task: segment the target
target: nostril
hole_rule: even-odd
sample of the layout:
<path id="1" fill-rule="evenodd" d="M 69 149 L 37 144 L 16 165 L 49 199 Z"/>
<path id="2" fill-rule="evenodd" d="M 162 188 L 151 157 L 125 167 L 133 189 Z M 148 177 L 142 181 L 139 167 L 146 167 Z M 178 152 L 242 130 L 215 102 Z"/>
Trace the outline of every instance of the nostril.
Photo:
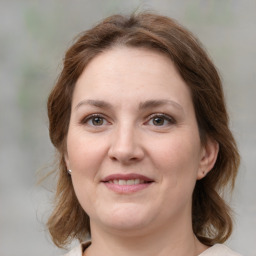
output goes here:
<path id="1" fill-rule="evenodd" d="M 118 155 L 111 155 L 109 156 L 112 161 L 127 162 L 134 162 L 139 161 L 139 157 L 134 156 L 130 156 L 127 154 L 120 154 Z"/>
<path id="2" fill-rule="evenodd" d="M 116 157 L 112 156 L 110 156 L 110 159 L 114 161 L 117 161 L 118 159 Z"/>
<path id="3" fill-rule="evenodd" d="M 116 141 L 114 140 L 112 145 L 110 147 L 108 152 L 108 156 L 112 161 L 116 161 L 124 163 L 132 163 L 138 161 L 143 158 L 144 154 L 142 147 L 133 140 L 131 138 L 127 138 L 123 135 L 125 138 L 120 139 L 120 138 Z"/>

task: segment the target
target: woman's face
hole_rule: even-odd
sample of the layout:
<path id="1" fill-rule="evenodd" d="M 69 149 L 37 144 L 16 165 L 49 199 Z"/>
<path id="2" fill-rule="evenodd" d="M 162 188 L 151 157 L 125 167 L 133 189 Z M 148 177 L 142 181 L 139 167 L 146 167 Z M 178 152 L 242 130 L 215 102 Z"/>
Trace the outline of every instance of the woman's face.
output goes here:
<path id="1" fill-rule="evenodd" d="M 206 151 L 201 144 L 195 114 L 189 89 L 178 73 L 170 59 L 160 53 L 144 49 L 123 47 L 109 50 L 95 57 L 85 69 L 78 80 L 73 94 L 70 124 L 67 139 L 67 150 L 66 159 L 67 167 L 72 170 L 72 181 L 78 199 L 81 205 L 90 218 L 91 228 L 108 229 L 112 231 L 136 232 L 145 230 L 147 231 L 170 225 L 179 225 L 190 222 L 191 216 L 191 199 L 196 180 L 202 178 L 205 166 Z"/>

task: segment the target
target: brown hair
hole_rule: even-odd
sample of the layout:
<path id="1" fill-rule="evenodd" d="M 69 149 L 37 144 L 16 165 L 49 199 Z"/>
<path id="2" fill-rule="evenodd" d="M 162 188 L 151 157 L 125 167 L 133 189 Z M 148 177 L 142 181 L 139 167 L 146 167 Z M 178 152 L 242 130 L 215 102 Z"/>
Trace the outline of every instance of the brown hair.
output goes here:
<path id="1" fill-rule="evenodd" d="M 236 144 L 228 125 L 228 119 L 221 82 L 216 69 L 197 39 L 188 31 L 173 20 L 169 18 L 150 13 L 140 13 L 127 16 L 115 15 L 107 18 L 93 28 L 81 34 L 65 55 L 63 69 L 54 88 L 51 93 L 48 100 L 49 131 L 51 140 L 59 154 L 59 175 L 55 200 L 55 208 L 47 223 L 52 239 L 57 246 L 62 247 L 76 237 L 81 241 L 90 233 L 89 217 L 80 205 L 73 190 L 72 182 L 67 172 L 64 156 L 66 149 L 66 138 L 68 131 L 71 108 L 72 94 L 77 80 L 90 60 L 101 52 L 118 45 L 133 47 L 142 47 L 162 52 L 169 56 L 172 60 L 180 74 L 190 89 L 194 106 L 202 143 L 205 143 L 207 137 L 211 137 L 219 143 L 219 153 L 215 164 L 211 172 L 201 180 L 197 181 L 193 194 L 192 217 L 193 230 L 198 239 L 206 245 L 211 245 L 224 242 L 230 235 L 232 231 L 231 210 L 220 195 L 228 185 L 233 188 L 240 160 Z"/>

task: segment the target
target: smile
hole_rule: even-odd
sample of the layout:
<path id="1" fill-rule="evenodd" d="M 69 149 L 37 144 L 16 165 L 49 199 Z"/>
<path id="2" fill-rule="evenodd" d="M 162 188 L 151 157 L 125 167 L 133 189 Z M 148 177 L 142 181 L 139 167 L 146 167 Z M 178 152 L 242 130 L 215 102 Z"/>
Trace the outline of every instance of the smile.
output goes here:
<path id="1" fill-rule="evenodd" d="M 150 186 L 154 181 L 151 179 L 145 176 L 137 174 L 114 174 L 104 178 L 102 181 L 107 188 L 117 193 L 124 194 L 128 194 L 136 192 L 144 189 Z"/>
<path id="2" fill-rule="evenodd" d="M 118 179 L 113 179 L 115 180 L 110 180 L 106 183 L 109 183 L 121 185 L 134 185 L 139 184 L 150 183 L 150 181 L 148 181 L 137 179 L 132 179 L 126 180 L 122 179 L 116 180 Z"/>

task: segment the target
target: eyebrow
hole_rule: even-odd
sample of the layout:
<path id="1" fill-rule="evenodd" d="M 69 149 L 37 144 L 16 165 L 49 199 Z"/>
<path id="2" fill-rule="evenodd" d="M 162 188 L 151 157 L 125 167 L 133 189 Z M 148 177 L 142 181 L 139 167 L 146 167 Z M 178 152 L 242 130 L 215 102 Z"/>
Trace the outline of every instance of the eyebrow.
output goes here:
<path id="1" fill-rule="evenodd" d="M 112 105 L 109 103 L 105 101 L 99 100 L 95 100 L 87 99 L 89 100 L 84 100 L 78 103 L 76 107 L 74 108 L 77 109 L 82 106 L 85 105 L 90 105 L 100 108 L 104 108 L 108 109 L 112 108 Z"/>
<path id="2" fill-rule="evenodd" d="M 183 110 L 182 106 L 178 103 L 172 100 L 163 99 L 159 100 L 148 100 L 139 104 L 139 109 L 145 109 L 153 107 L 157 107 L 165 105 L 171 105 L 179 110 L 180 110 L 184 111 Z"/>
<path id="3" fill-rule="evenodd" d="M 181 105 L 176 102 L 172 100 L 162 99 L 158 100 L 148 100 L 139 104 L 139 109 L 141 110 L 150 108 L 155 107 L 159 107 L 165 105 L 171 105 L 177 109 L 181 111 L 183 111 L 183 109 Z M 89 105 L 94 106 L 99 108 L 112 109 L 113 107 L 111 104 L 105 101 L 101 100 L 95 100 L 90 99 L 86 100 L 83 100 L 76 105 L 75 109 L 77 109 L 82 106 L 85 105 Z"/>

